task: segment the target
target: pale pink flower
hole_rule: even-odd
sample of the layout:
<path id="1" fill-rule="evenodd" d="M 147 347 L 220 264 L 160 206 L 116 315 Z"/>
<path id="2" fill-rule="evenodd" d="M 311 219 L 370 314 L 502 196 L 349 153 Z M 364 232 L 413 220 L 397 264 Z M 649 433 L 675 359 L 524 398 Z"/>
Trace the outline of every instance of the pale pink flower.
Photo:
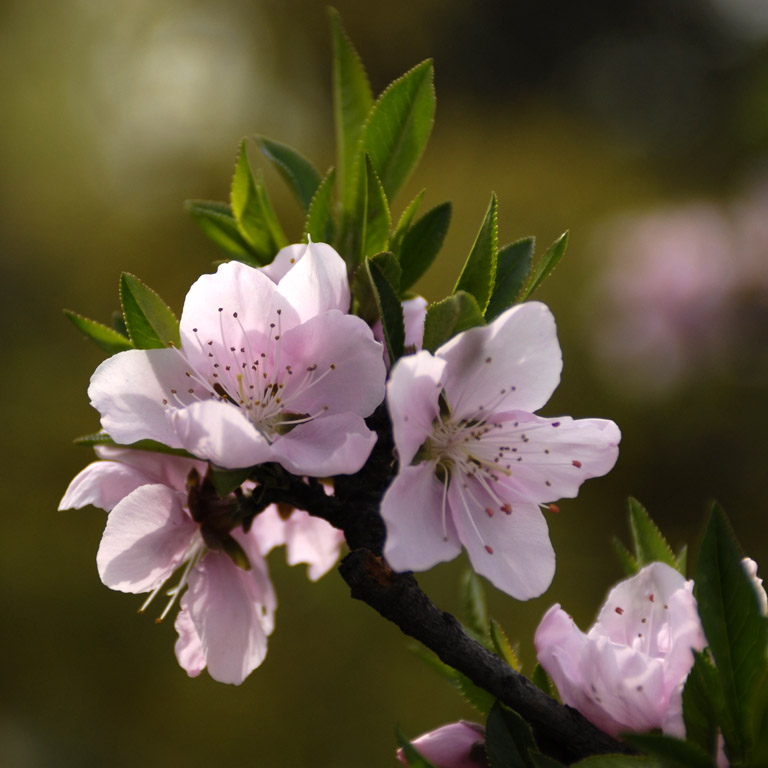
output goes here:
<path id="1" fill-rule="evenodd" d="M 668 565 L 658 562 L 645 567 L 636 575 L 619 583 L 609 593 L 596 622 L 585 636 L 557 603 L 543 617 L 534 638 L 538 659 L 556 685 L 564 703 L 574 707 L 597 726 L 613 736 L 626 732 L 642 732 L 657 728 L 672 736 L 684 738 L 685 731 L 682 714 L 682 688 L 694 661 L 692 649 L 701 651 L 706 644 L 693 593 L 693 584 Z"/>
<path id="2" fill-rule="evenodd" d="M 238 506 L 236 498 L 220 499 L 213 488 L 199 482 L 207 467 L 203 462 L 140 451 L 102 447 L 96 450 L 104 460 L 93 463 L 75 477 L 61 501 L 60 509 L 77 508 L 90 504 L 111 510 L 97 555 L 98 571 L 105 586 L 128 593 L 150 593 L 141 610 L 150 603 L 176 571 L 180 571 L 179 582 L 166 593 L 171 598 L 159 619 L 163 619 L 186 586 L 176 626 L 180 636 L 175 648 L 180 665 L 193 677 L 207 666 L 211 676 L 218 681 L 239 684 L 265 659 L 268 636 L 273 630 L 276 599 L 255 534 L 243 532 L 238 519 Z"/>
<path id="3" fill-rule="evenodd" d="M 424 351 L 401 359 L 393 369 L 387 395 L 399 461 L 399 472 L 383 498 L 381 511 L 388 530 L 384 555 L 394 570 L 424 570 L 458 555 L 463 544 L 475 569 L 502 590 L 521 600 L 539 595 L 550 585 L 556 561 L 539 504 L 575 496 L 584 479 L 605 474 L 616 462 L 620 433 L 614 422 L 596 419 L 544 418 L 532 414 L 546 403 L 559 382 L 562 363 L 553 316 L 544 304 L 533 302 L 510 308 L 490 324 L 460 333 L 432 354 Z"/>
<path id="4" fill-rule="evenodd" d="M 341 546 L 344 542 L 344 534 L 324 520 L 310 515 L 304 510 L 292 509 L 280 510 L 277 505 L 270 505 L 254 519 L 251 529 L 258 541 L 261 553 L 265 555 L 278 546 L 285 545 L 288 565 L 303 563 L 308 565 L 307 576 L 312 581 L 316 581 L 328 572 L 338 560 Z"/>
<path id="5" fill-rule="evenodd" d="M 763 616 L 768 616 L 768 595 L 763 585 L 763 579 L 757 576 L 758 568 L 757 562 L 750 558 L 746 557 L 742 559 L 742 565 L 754 586 L 758 599 L 760 610 Z"/>
<path id="6" fill-rule="evenodd" d="M 488 764 L 484 741 L 484 729 L 480 724 L 464 721 L 459 721 L 436 729 L 420 736 L 411 743 L 418 752 L 438 768 L 487 768 Z M 402 765 L 408 765 L 401 748 L 396 754 Z"/>
<path id="7" fill-rule="evenodd" d="M 115 441 L 126 445 L 147 437 L 228 468 L 248 467 L 265 462 L 277 462 L 294 474 L 318 476 L 358 472 L 377 439 L 363 421 L 383 399 L 385 372 L 381 348 L 362 319 L 346 314 L 350 299 L 344 261 L 328 244 L 312 244 L 285 248 L 266 272 L 233 261 L 220 266 L 215 274 L 201 276 L 187 294 L 180 323 L 181 349 L 128 350 L 104 361 L 94 373 L 88 392 L 92 403 L 100 412 L 102 425 Z"/>

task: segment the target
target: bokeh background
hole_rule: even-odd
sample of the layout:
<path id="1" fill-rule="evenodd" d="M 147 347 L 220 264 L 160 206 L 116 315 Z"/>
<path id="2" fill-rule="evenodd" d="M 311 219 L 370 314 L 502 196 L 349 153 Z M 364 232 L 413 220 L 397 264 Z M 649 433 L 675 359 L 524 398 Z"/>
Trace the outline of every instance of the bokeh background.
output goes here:
<path id="1" fill-rule="evenodd" d="M 111 592 L 99 583 L 94 559 L 105 517 L 101 510 L 55 511 L 68 481 L 91 457 L 70 439 L 98 427 L 84 391 L 101 352 L 79 336 L 60 311 L 65 306 L 106 322 L 118 305 L 118 276 L 123 269 L 140 275 L 179 311 L 188 285 L 219 256 L 181 209 L 184 198 L 225 199 L 239 139 L 256 131 L 297 146 L 323 170 L 332 163 L 330 52 L 323 3 L 318 0 L 4 0 L 0 5 L 0 66 L 3 96 L 0 189 L 0 311 L 3 345 L 3 530 L 0 542 L 0 766 L 220 766 L 393 766 L 395 723 L 411 736 L 472 712 L 412 651 L 405 637 L 366 606 L 353 602 L 335 572 L 313 585 L 277 551 L 270 558 L 280 606 L 267 660 L 240 688 L 187 678 L 173 658 L 174 627 L 135 614 L 142 598 Z M 563 383 L 544 413 L 614 418 L 624 431 L 619 464 L 608 478 L 591 481 L 549 521 L 560 564 L 553 585 L 544 597 L 522 605 L 488 588 L 492 613 L 516 641 L 528 671 L 533 667 L 532 633 L 545 608 L 557 600 L 585 627 L 620 570 L 609 543 L 613 535 L 627 540 L 626 496 L 641 498 L 675 545 L 696 543 L 708 500 L 720 499 L 749 553 L 768 568 L 764 499 L 768 388 L 768 12 L 761 0 L 629 0 L 622 2 L 399 0 L 374 4 L 340 0 L 336 4 L 366 64 L 375 92 L 422 58 L 435 57 L 438 112 L 433 137 L 420 168 L 393 206 L 396 215 L 419 188 L 428 188 L 423 210 L 451 198 L 455 214 L 442 259 L 419 286 L 428 299 L 440 298 L 450 289 L 494 189 L 499 196 L 501 242 L 535 234 L 541 249 L 570 227 L 570 252 L 542 293 L 557 317 L 565 362 Z M 445 609 L 456 610 L 461 561 L 437 567 L 420 580 Z M 288 232 L 300 234 L 299 210 L 269 170 L 270 191 Z"/>

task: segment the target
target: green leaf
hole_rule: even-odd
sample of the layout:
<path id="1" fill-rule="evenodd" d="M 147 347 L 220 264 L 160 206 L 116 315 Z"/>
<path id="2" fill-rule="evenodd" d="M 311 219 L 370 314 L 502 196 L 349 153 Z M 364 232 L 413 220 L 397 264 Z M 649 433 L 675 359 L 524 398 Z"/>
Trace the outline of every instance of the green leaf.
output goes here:
<path id="1" fill-rule="evenodd" d="M 435 97 L 433 83 L 433 66 L 430 59 L 418 65 L 396 80 L 383 92 L 374 105 L 364 131 L 365 150 L 370 154 L 373 165 L 382 183 L 388 199 L 392 200 L 417 163 L 425 147 L 433 125 L 435 108 Z"/>
<path id="2" fill-rule="evenodd" d="M 333 242 L 334 233 L 333 206 L 332 202 L 333 194 L 333 187 L 336 176 L 335 168 L 331 167 L 317 190 L 309 206 L 304 229 L 306 241 L 309 237 L 314 242 L 322 242 L 329 243 Z"/>
<path id="3" fill-rule="evenodd" d="M 517 672 L 521 672 L 521 665 L 516 653 L 504 631 L 497 621 L 492 618 L 490 620 L 490 637 L 492 642 L 493 648 L 498 655 Z"/>
<path id="4" fill-rule="evenodd" d="M 262 136 L 257 136 L 256 140 L 262 152 L 274 165 L 299 201 L 304 211 L 307 212 L 314 196 L 322 180 L 321 176 L 312 163 L 297 151 L 286 145 Z"/>
<path id="5" fill-rule="evenodd" d="M 452 212 L 452 206 L 449 201 L 433 208 L 417 221 L 407 232 L 403 238 L 399 259 L 403 272 L 403 278 L 401 282 L 401 290 L 407 290 L 424 274 L 431 265 L 441 249 L 450 223 Z"/>
<path id="6" fill-rule="evenodd" d="M 460 290 L 455 294 L 441 301 L 430 305 L 426 313 L 423 343 L 423 349 L 433 351 L 458 333 L 469 328 L 485 324 L 482 313 L 474 296 Z"/>
<path id="7" fill-rule="evenodd" d="M 163 348 L 174 345 L 180 347 L 179 323 L 172 311 L 158 295 L 135 276 L 128 273 L 122 273 L 120 284 L 120 299 L 124 317 L 132 342 L 139 349 Z"/>
<path id="8" fill-rule="evenodd" d="M 498 208 L 496 194 L 492 193 L 491 200 L 479 232 L 456 284 L 453 292 L 466 291 L 474 296 L 482 312 L 487 308 L 496 279 L 497 261 L 497 226 Z"/>
<path id="9" fill-rule="evenodd" d="M 493 706 L 495 699 L 489 692 L 477 685 L 462 673 L 456 671 L 455 685 L 469 704 L 483 716 L 487 716 Z"/>
<path id="10" fill-rule="evenodd" d="M 402 750 L 407 764 L 411 768 L 435 768 L 434 764 L 430 762 L 419 753 L 403 733 L 398 726 L 396 729 L 396 738 L 399 746 Z"/>
<path id="11" fill-rule="evenodd" d="M 656 734 L 642 734 L 632 733 L 621 736 L 626 742 L 659 759 L 664 768 L 715 768 L 715 763 L 702 749 L 694 744 L 670 737 Z"/>
<path id="12" fill-rule="evenodd" d="M 558 692 L 553 682 L 547 673 L 541 665 L 537 663 L 531 676 L 531 681 L 545 693 L 554 699 L 559 700 Z"/>
<path id="13" fill-rule="evenodd" d="M 486 724 L 486 747 L 490 768 L 536 768 L 531 756 L 537 749 L 530 726 L 514 711 L 502 705 L 497 700 L 490 712 Z"/>
<path id="14" fill-rule="evenodd" d="M 232 257 L 257 267 L 261 263 L 254 257 L 254 253 L 251 245 L 241 234 L 236 220 L 228 204 L 210 201 L 196 200 L 189 200 L 184 203 L 186 210 L 210 240 Z"/>
<path id="15" fill-rule="evenodd" d="M 621 564 L 626 576 L 631 576 L 637 573 L 641 569 L 636 559 L 618 538 L 614 536 L 612 539 L 612 544 L 615 552 Z"/>
<path id="16" fill-rule="evenodd" d="M 158 453 L 195 459 L 196 457 L 182 449 L 174 449 L 156 441 L 147 439 L 138 441 L 131 444 L 122 444 L 116 443 L 106 432 L 100 432 L 79 437 L 74 440 L 74 444 L 81 446 L 91 447 L 99 445 L 102 446 L 114 447 Z"/>
<path id="17" fill-rule="evenodd" d="M 405 209 L 402 214 L 394 231 L 390 240 L 390 251 L 394 253 L 400 259 L 400 251 L 404 237 L 410 228 L 411 224 L 426 191 L 422 189 Z"/>
<path id="18" fill-rule="evenodd" d="M 715 503 L 711 511 L 699 554 L 695 578 L 695 593 L 702 623 L 724 692 L 725 710 L 732 715 L 735 725 L 734 733 L 724 733 L 729 759 L 733 762 L 740 760 L 749 752 L 753 735 L 750 727 L 754 717 L 753 703 L 758 687 L 766 675 L 766 647 L 768 643 L 768 634 L 765 617 L 761 613 L 757 594 L 752 582 L 742 565 L 742 553 L 723 510 Z"/>
<path id="19" fill-rule="evenodd" d="M 370 158 L 366 154 L 366 176 L 367 182 L 365 243 L 363 251 L 363 256 L 371 256 L 387 249 L 389 231 L 391 224 L 391 218 L 387 199 L 382 185 L 371 163 Z"/>
<path id="20" fill-rule="evenodd" d="M 685 726 L 686 740 L 694 743 L 710 755 L 715 755 L 719 722 L 724 712 L 724 695 L 717 671 L 706 655 L 694 650 L 694 664 L 686 680 L 682 696 L 683 713 Z"/>
<path id="21" fill-rule="evenodd" d="M 551 757 L 537 752 L 528 753 L 535 768 L 565 768 L 564 764 Z"/>
<path id="22" fill-rule="evenodd" d="M 405 334 L 402 305 L 399 300 L 396 289 L 389 280 L 379 264 L 382 259 L 375 258 L 366 260 L 366 268 L 368 276 L 373 286 L 375 298 L 382 324 L 385 340 L 391 363 L 394 364 L 404 352 Z M 385 260 L 389 257 L 397 264 L 393 254 L 380 254 Z"/>
<path id="23" fill-rule="evenodd" d="M 634 544 L 637 563 L 641 567 L 656 561 L 662 562 L 674 568 L 678 567 L 677 562 L 671 548 L 659 529 L 640 502 L 633 498 L 629 498 L 629 521 Z"/>
<path id="24" fill-rule="evenodd" d="M 523 301 L 529 297 L 544 281 L 549 276 L 565 254 L 568 238 L 568 230 L 554 242 L 538 262 L 526 288 L 524 288 L 518 300 Z"/>
<path id="25" fill-rule="evenodd" d="M 489 624 L 485 596 L 485 591 L 480 578 L 473 570 L 467 568 L 462 575 L 460 582 L 460 597 L 462 609 L 462 616 L 465 626 L 475 638 L 490 648 Z"/>
<path id="26" fill-rule="evenodd" d="M 75 326 L 87 337 L 93 341 L 103 350 L 111 355 L 134 347 L 131 340 L 106 325 L 90 319 L 69 310 L 65 309 L 64 313 Z"/>
<path id="27" fill-rule="evenodd" d="M 249 477 L 251 472 L 251 468 L 230 470 L 215 468 L 211 468 L 210 475 L 215 488 L 218 494 L 222 498 L 228 496 L 241 486 Z"/>
<path id="28" fill-rule="evenodd" d="M 531 271 L 535 237 L 526 237 L 505 246 L 498 251 L 495 283 L 488 306 L 485 313 L 486 320 L 490 321 L 514 304 L 522 290 L 523 286 Z"/>
<path id="29" fill-rule="evenodd" d="M 359 170 L 359 147 L 365 122 L 373 106 L 373 97 L 366 73 L 360 59 L 342 26 L 339 14 L 335 9 L 328 8 L 333 46 L 333 95 L 338 177 L 340 185 L 340 196 L 343 210 L 348 212 L 354 209 L 357 192 L 357 177 Z"/>
<path id="30" fill-rule="evenodd" d="M 270 263 L 278 251 L 288 244 L 287 240 L 278 221 L 265 187 L 260 172 L 255 178 L 251 171 L 247 151 L 246 140 L 242 139 L 232 182 L 230 197 L 231 208 L 241 234 L 250 245 L 255 258 L 262 264 Z"/>

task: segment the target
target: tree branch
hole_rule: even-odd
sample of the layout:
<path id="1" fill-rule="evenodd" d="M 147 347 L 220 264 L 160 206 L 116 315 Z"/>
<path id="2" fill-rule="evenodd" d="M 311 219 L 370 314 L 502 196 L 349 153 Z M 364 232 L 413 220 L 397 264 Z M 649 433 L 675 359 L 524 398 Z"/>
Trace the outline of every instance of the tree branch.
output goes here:
<path id="1" fill-rule="evenodd" d="M 340 564 L 339 571 L 351 589 L 352 597 L 361 600 L 399 627 L 403 633 L 418 640 L 438 655 L 442 661 L 461 672 L 501 701 L 515 710 L 531 724 L 539 749 L 567 763 L 595 754 L 616 753 L 635 754 L 635 750 L 605 734 L 575 710 L 557 702 L 467 634 L 457 619 L 436 607 L 421 589 L 412 573 L 394 573 L 382 558 L 385 529 L 379 510 L 381 499 L 394 474 L 396 465 L 390 425 L 383 405 L 368 420 L 369 427 L 377 431 L 379 439 L 366 464 L 358 474 L 335 478 L 335 496 L 327 496 L 319 482 L 288 476 L 283 487 L 268 488 L 268 501 L 289 503 L 324 519 L 343 531 L 351 551 Z"/>

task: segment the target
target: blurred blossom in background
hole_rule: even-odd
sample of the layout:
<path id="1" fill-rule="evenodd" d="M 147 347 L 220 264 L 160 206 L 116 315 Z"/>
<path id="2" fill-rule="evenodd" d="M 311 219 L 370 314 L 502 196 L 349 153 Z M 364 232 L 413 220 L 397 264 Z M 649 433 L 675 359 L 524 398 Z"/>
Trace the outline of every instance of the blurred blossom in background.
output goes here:
<path id="1" fill-rule="evenodd" d="M 641 213 L 624 213 L 603 224 L 595 237 L 594 250 L 605 266 L 594 287 L 600 311 L 593 315 L 593 348 L 612 384 L 639 395 L 663 394 L 705 377 L 739 373 L 752 378 L 764 373 L 768 356 L 765 341 L 768 324 L 768 181 L 763 182 L 732 202 L 694 202 Z"/>
<path id="2" fill-rule="evenodd" d="M 409 649 L 401 633 L 355 600 L 334 571 L 312 585 L 278 553 L 269 563 L 279 602 L 269 653 L 263 665 L 238 689 L 186 676 L 173 659 L 174 627 L 135 615 L 141 600 L 109 591 L 99 581 L 94 560 L 105 519 L 101 510 L 55 511 L 69 480 L 91 460 L 71 439 L 99 426 L 85 389 L 102 354 L 79 335 L 60 312 L 64 306 L 107 323 L 117 307 L 120 271 L 136 273 L 179 311 L 189 285 L 221 256 L 183 211 L 184 198 L 226 199 L 239 140 L 255 131 L 297 147 L 324 172 L 334 161 L 326 0 L 0 0 L 3 120 L 0 132 L 0 326 L 4 331 L 2 382 L 4 446 L 0 491 L 5 499 L 0 557 L 0 639 L 7 663 L 0 669 L 0 765 L 18 768 L 259 764 L 270 766 L 394 766 L 395 724 L 411 737 L 476 714 Z M 377 91 L 425 57 L 434 57 L 438 104 L 435 130 L 421 165 L 392 206 L 394 218 L 426 186 L 422 211 L 452 199 L 453 217 L 441 260 L 415 288 L 430 301 L 447 295 L 476 235 L 492 189 L 498 194 L 501 243 L 536 234 L 538 254 L 569 227 L 569 253 L 538 297 L 552 307 L 564 356 L 563 380 L 545 414 L 612 418 L 624 433 L 618 465 L 548 520 L 559 564 L 552 587 L 542 598 L 520 604 L 489 589 L 490 612 L 516 641 L 528 671 L 534 663 L 533 632 L 549 604 L 561 601 L 583 627 L 621 570 L 610 551 L 611 536 L 626 537 L 625 503 L 630 492 L 644 503 L 675 546 L 696 541 L 706 501 L 717 496 L 757 562 L 768 562 L 764 509 L 768 386 L 766 335 L 768 219 L 768 16 L 762 0 L 597 0 L 591 3 L 396 1 L 374 4 L 341 0 L 336 4 Z M 418 575 L 427 592 L 445 610 L 459 611 L 458 581 L 466 559 Z M 251 147 L 287 234 L 298 240 L 303 216 L 280 180 Z"/>

